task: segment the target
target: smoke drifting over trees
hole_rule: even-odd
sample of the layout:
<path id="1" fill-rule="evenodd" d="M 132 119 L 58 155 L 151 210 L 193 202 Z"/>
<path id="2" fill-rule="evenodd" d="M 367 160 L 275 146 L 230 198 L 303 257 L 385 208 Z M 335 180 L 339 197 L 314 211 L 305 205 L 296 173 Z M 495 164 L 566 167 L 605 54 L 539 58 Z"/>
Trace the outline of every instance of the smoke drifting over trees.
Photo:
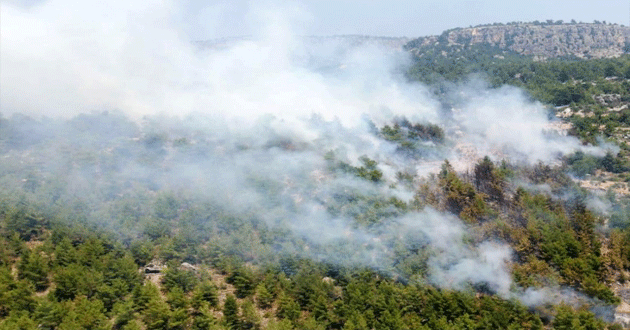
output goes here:
<path id="1" fill-rule="evenodd" d="M 26 9 L 7 4 L 2 6 L 1 100 L 2 184 L 52 213 L 73 212 L 126 238 L 161 236 L 175 222 L 205 223 L 219 233 L 231 226 L 266 227 L 277 241 L 267 255 L 288 254 L 339 265 L 368 267 L 405 281 L 419 281 L 422 276 L 438 287 L 462 290 L 479 286 L 506 299 L 516 297 L 533 306 L 548 301 L 549 296 L 532 289 L 526 292 L 513 281 L 510 264 L 517 261 L 514 250 L 503 239 L 469 228 L 489 213 L 484 203 L 515 197 L 516 193 L 506 188 L 508 196 L 477 192 L 471 183 L 460 180 L 454 171 L 471 171 L 483 155 L 498 164 L 505 158 L 508 164 L 543 167 L 576 150 L 602 157 L 607 150 L 583 146 L 576 138 L 548 131 L 547 110 L 515 88 L 488 89 L 481 81 L 454 87 L 438 99 L 424 86 L 406 81 L 403 70 L 411 63 L 403 51 L 375 46 L 352 46 L 335 40 L 313 44 L 292 31 L 290 13 L 277 9 L 260 11 L 261 35 L 200 49 L 182 37 L 172 22 L 178 6 L 161 2 L 73 4 L 52 1 Z M 426 265 L 426 269 L 403 270 L 402 259 Z M 440 191 L 434 199 L 447 201 L 430 203 L 432 191 Z M 213 218 L 236 219 L 215 225 Z M 250 237 L 236 237 L 246 246 Z M 71 205 L 74 211 L 63 211 L 63 205 Z M 128 204 L 145 200 L 154 204 Z M 508 186 L 507 179 L 494 188 Z M 484 180 L 499 179 L 489 175 Z"/>

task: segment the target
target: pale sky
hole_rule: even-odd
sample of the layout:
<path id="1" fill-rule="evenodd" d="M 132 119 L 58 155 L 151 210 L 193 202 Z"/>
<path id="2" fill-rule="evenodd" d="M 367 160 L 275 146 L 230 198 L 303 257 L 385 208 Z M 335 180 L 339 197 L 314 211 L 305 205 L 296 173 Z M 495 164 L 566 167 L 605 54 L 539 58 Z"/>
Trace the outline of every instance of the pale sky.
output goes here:
<path id="1" fill-rule="evenodd" d="M 478 1 L 466 0 L 424 0 L 363 1 L 359 0 L 304 0 L 300 1 L 272 1 L 277 5 L 298 8 L 299 13 L 292 23 L 305 35 L 333 35 L 350 34 L 415 37 L 436 34 L 450 28 L 499 22 L 546 20 L 551 19 L 555 20 L 592 22 L 596 20 L 630 26 L 630 0 L 607 0 L 591 1 L 581 0 L 543 1 L 539 0 L 517 1 L 493 0 Z M 246 23 L 252 8 L 250 4 L 263 2 L 242 0 L 220 1 L 189 0 L 186 13 L 182 13 L 188 34 L 194 39 L 207 39 L 221 37 L 253 34 L 251 26 Z"/>
<path id="2" fill-rule="evenodd" d="M 446 29 L 498 22 L 505 23 L 514 21 L 555 20 L 592 22 L 596 20 L 630 26 L 630 1 L 626 0 L 539 0 L 517 1 L 495 0 L 386 0 L 301 0 L 297 1 L 279 0 L 187 0 L 167 1 L 156 1 L 170 3 L 181 31 L 192 40 L 201 40 L 235 36 L 254 35 L 261 26 L 252 21 L 260 19 L 259 11 L 271 8 L 283 13 L 284 19 L 289 21 L 291 30 L 297 34 L 322 36 L 352 34 L 383 36 L 399 36 L 416 37 L 428 35 L 439 34 Z M 18 4 L 28 10 L 33 9 L 50 0 L 4 0 L 5 3 Z M 113 3 L 120 2 L 115 0 L 109 0 Z"/>

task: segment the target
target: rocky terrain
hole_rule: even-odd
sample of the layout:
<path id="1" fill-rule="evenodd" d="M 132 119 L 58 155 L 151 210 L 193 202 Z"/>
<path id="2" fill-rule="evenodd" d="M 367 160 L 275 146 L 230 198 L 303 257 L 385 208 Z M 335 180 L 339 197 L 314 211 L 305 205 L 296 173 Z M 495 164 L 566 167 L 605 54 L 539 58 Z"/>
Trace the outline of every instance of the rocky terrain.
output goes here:
<path id="1" fill-rule="evenodd" d="M 575 23 L 564 24 L 517 23 L 504 25 L 500 24 L 447 30 L 438 36 L 428 36 L 415 39 L 409 42 L 406 47 L 413 53 L 418 54 L 429 48 L 437 46 L 449 46 L 457 48 L 465 48 L 476 45 L 490 46 L 502 50 L 512 51 L 522 55 L 532 55 L 541 59 L 555 57 L 602 58 L 617 57 L 624 53 L 624 49 L 630 40 L 630 27 L 613 24 Z"/>
<path id="2" fill-rule="evenodd" d="M 416 55 L 439 46 L 457 49 L 468 48 L 472 46 L 485 46 L 522 55 L 533 56 L 537 59 L 541 59 L 557 57 L 575 57 L 584 59 L 617 57 L 625 53 L 626 44 L 630 45 L 630 27 L 615 24 L 577 23 L 550 24 L 538 23 L 516 23 L 512 24 L 496 24 L 446 30 L 441 35 L 425 36 L 414 39 L 403 37 L 384 37 L 359 35 L 303 36 L 299 38 L 308 45 L 328 45 L 332 43 L 353 47 L 370 45 L 389 49 L 400 50 L 404 48 Z M 250 35 L 199 41 L 194 42 L 202 49 L 226 47 L 236 42 L 253 39 Z"/>

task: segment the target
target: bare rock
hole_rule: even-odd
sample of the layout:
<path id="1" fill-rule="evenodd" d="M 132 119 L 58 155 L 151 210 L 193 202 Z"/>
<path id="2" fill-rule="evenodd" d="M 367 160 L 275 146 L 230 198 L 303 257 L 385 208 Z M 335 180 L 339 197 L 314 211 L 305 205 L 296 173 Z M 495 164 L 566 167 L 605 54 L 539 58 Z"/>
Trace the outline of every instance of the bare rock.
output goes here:
<path id="1" fill-rule="evenodd" d="M 152 274 L 161 273 L 167 268 L 164 264 L 159 261 L 154 260 L 148 264 L 144 267 L 144 272 L 148 274 Z"/>
<path id="2" fill-rule="evenodd" d="M 550 58 L 566 56 L 574 56 L 580 58 L 603 58 L 618 57 L 627 51 L 627 47 L 630 43 L 630 27 L 614 24 L 575 23 L 568 24 L 516 23 L 514 24 L 498 24 L 448 30 L 439 36 L 420 37 L 409 42 L 405 47 L 416 55 L 420 56 L 424 48 L 439 45 L 444 45 L 464 48 L 476 45 L 485 45 L 503 50 L 508 50 L 524 55 L 530 55 L 539 60 Z"/>
<path id="3" fill-rule="evenodd" d="M 180 266 L 181 269 L 189 271 L 196 272 L 198 271 L 198 267 L 191 264 L 187 262 L 183 262 Z"/>

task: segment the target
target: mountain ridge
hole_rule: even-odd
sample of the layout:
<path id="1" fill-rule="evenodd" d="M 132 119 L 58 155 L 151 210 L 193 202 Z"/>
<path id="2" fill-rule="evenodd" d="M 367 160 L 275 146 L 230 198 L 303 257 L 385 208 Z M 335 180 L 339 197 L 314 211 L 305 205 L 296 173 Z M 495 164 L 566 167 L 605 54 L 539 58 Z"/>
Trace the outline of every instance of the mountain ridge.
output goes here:
<path id="1" fill-rule="evenodd" d="M 424 51 L 437 46 L 441 48 L 445 47 L 455 52 L 474 46 L 485 46 L 494 47 L 502 51 L 510 51 L 520 55 L 533 56 L 539 59 L 562 57 L 572 57 L 585 59 L 618 57 L 630 50 L 630 27 L 616 24 L 588 23 L 561 23 L 557 24 L 531 23 L 515 23 L 511 24 L 496 24 L 446 30 L 440 35 L 426 36 L 413 39 L 406 45 L 406 49 L 416 56 L 421 56 Z"/>

